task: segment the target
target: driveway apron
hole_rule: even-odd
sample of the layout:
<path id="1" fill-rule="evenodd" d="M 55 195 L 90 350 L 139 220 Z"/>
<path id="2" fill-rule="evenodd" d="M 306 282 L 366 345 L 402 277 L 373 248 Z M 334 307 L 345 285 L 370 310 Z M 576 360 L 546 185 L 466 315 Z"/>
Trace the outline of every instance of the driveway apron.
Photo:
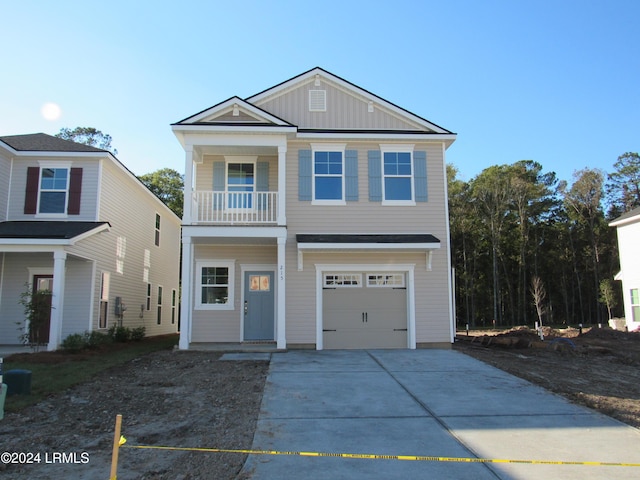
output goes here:
<path id="1" fill-rule="evenodd" d="M 392 350 L 344 351 L 294 351 L 273 354 L 252 449 L 261 451 L 380 455 L 419 457 L 446 457 L 452 461 L 343 458 L 338 456 L 263 455 L 250 454 L 239 478 L 264 479 L 397 479 L 418 478 L 457 479 L 565 479 L 640 478 L 640 467 L 621 466 L 540 464 L 507 462 L 479 462 L 472 459 L 583 462 L 640 463 L 640 431 L 598 413 L 575 405 L 534 385 L 452 350 Z"/>

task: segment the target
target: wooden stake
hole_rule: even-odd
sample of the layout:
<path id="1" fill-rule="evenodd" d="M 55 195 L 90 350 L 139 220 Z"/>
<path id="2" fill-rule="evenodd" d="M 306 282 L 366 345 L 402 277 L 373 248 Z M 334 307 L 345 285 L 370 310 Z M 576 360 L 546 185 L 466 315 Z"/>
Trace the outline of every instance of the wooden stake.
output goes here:
<path id="1" fill-rule="evenodd" d="M 113 446 L 112 455 L 112 462 L 111 467 L 110 480 L 116 480 L 117 476 L 118 456 L 120 443 L 121 433 L 122 415 L 118 414 L 116 418 Z"/>

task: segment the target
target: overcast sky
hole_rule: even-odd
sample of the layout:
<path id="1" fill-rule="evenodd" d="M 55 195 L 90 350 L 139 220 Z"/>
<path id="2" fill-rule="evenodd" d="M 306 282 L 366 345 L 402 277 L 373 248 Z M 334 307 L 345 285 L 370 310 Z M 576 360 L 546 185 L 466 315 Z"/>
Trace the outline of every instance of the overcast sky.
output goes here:
<path id="1" fill-rule="evenodd" d="M 120 160 L 138 175 L 166 167 L 184 172 L 184 154 L 169 125 L 235 95 L 244 98 L 319 66 L 459 135 L 447 154 L 447 161 L 458 167 L 462 178 L 468 180 L 490 165 L 533 159 L 571 183 L 572 171 L 590 166 L 610 172 L 619 154 L 640 150 L 640 0 L 562 0 L 332 1 L 314 2 L 292 1 L 90 1 L 1 1 L 0 136 L 40 132 L 55 134 L 63 127 L 94 127 L 111 135 Z"/>

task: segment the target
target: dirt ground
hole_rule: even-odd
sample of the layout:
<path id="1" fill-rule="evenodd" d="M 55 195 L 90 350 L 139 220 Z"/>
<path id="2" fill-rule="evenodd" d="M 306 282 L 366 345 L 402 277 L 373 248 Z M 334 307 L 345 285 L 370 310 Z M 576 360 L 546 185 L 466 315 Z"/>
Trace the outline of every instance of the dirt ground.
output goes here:
<path id="1" fill-rule="evenodd" d="M 123 414 L 122 433 L 128 441 L 120 450 L 118 480 L 134 479 L 145 480 L 235 479 L 244 462 L 246 455 L 234 453 L 211 453 L 132 449 L 126 446 L 138 445 L 239 449 L 250 449 L 268 367 L 267 361 L 220 361 L 218 352 L 162 351 L 133 360 L 121 367 L 104 372 L 92 380 L 17 413 L 7 413 L 0 423 L 0 452 L 28 452 L 40 455 L 38 463 L 22 465 L 0 463 L 0 477 L 4 479 L 55 479 L 68 478 L 92 480 L 109 478 L 116 414 Z M 67 454 L 66 463 L 55 462 L 57 452 Z"/>
<path id="2" fill-rule="evenodd" d="M 123 414 L 122 433 L 128 441 L 120 450 L 118 480 L 151 480 L 236 479 L 246 458 L 244 454 L 131 449 L 130 445 L 236 449 L 250 449 L 268 369 L 267 361 L 222 361 L 218 352 L 163 351 L 141 357 L 122 366 L 102 373 L 91 381 L 68 390 L 17 413 L 7 413 L 0 423 L 0 452 L 19 452 L 40 454 L 40 462 L 24 465 L 0 463 L 0 477 L 4 479 L 52 479 L 69 478 L 88 480 L 109 478 L 114 427 L 116 415 Z M 589 407 L 640 429 L 640 334 L 601 329 L 584 330 L 581 336 L 577 330 L 545 330 L 545 341 L 539 341 L 535 331 L 524 328 L 459 336 L 453 348 Z M 66 453 L 66 464 L 56 460 L 55 453 Z"/>
<path id="3" fill-rule="evenodd" d="M 512 330 L 474 333 L 467 337 L 464 332 L 458 334 L 454 348 L 462 352 L 563 396 L 575 403 L 587 406 L 640 429 L 640 333 L 634 332 L 630 333 L 604 328 L 584 329 L 581 335 L 578 329 L 555 330 L 544 327 L 544 341 L 540 341 L 535 331 L 523 326 Z"/>

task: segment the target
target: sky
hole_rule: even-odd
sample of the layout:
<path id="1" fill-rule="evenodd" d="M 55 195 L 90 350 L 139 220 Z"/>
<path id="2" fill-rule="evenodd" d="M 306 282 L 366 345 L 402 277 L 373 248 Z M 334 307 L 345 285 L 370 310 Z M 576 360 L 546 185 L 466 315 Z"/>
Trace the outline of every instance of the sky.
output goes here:
<path id="1" fill-rule="evenodd" d="M 318 66 L 459 135 L 448 151 L 446 161 L 458 167 L 460 179 L 469 180 L 489 166 L 533 159 L 571 184 L 573 172 L 587 167 L 612 172 L 617 156 L 640 148 L 640 0 L 502 0 L 286 1 L 146 0 L 72 1 L 0 0 L 2 59 L 0 65 L 0 136 L 42 132 L 54 135 L 62 128 L 93 127 L 112 136 L 118 159 L 137 175 L 168 167 L 184 173 L 184 152 L 169 125 L 236 95 L 243 99 Z"/>

